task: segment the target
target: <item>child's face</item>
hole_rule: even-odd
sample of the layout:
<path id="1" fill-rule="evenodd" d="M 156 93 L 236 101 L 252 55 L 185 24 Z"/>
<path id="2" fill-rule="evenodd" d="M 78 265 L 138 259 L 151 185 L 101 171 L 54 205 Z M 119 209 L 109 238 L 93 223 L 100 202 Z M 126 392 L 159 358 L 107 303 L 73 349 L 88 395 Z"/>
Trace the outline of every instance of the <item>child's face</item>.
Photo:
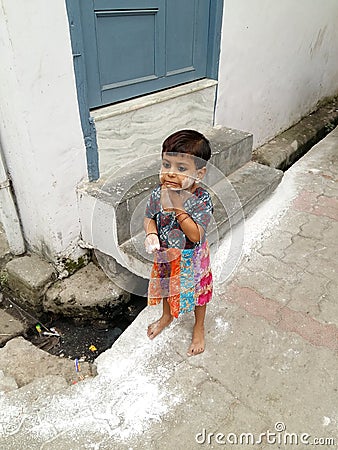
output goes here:
<path id="1" fill-rule="evenodd" d="M 160 174 L 160 183 L 166 187 L 166 188 L 180 190 L 182 189 L 187 190 L 192 190 L 195 186 L 195 181 L 201 180 L 204 176 L 207 168 L 197 169 L 196 166 L 195 161 L 192 155 L 180 153 L 163 153 L 162 160 L 162 164 Z"/>

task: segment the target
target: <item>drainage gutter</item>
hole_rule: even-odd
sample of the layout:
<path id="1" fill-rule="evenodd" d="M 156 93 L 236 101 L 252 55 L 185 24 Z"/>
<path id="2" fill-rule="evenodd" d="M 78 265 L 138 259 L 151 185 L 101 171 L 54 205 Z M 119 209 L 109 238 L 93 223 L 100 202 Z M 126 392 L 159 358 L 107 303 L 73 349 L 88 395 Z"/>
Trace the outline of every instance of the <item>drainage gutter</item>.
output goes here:
<path id="1" fill-rule="evenodd" d="M 322 105 L 315 111 L 304 118 L 299 122 L 274 138 L 262 146 L 254 150 L 252 159 L 257 162 L 280 170 L 285 171 L 316 144 L 321 140 L 338 125 L 338 96 L 334 98 Z"/>

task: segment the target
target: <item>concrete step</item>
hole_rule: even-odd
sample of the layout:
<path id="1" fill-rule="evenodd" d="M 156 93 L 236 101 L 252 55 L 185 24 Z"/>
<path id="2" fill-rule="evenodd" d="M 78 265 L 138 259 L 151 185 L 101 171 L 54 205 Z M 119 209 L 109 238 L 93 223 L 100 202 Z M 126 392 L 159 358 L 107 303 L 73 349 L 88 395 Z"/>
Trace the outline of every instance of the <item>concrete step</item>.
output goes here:
<path id="1" fill-rule="evenodd" d="M 7 312 L 3 302 L 3 298 L 0 292 L 0 306 L 1 304 L 0 313 L 0 348 L 8 341 L 13 338 L 17 336 L 23 335 L 28 329 L 28 325 L 23 321 L 19 320 Z"/>
<path id="2" fill-rule="evenodd" d="M 158 176 L 160 165 L 160 153 L 157 160 L 152 155 L 137 159 L 137 167 L 134 161 L 109 176 L 105 176 L 93 183 L 87 183 L 80 187 L 78 191 L 82 230 L 84 243 L 116 258 L 117 250 L 111 242 L 116 239 L 118 246 L 126 242 L 142 230 L 142 218 L 146 201 L 152 189 L 158 182 Z M 221 179 L 237 170 L 251 159 L 252 151 L 252 135 L 242 131 L 225 128 L 217 127 L 204 134 L 210 139 L 213 155 L 210 162 L 210 169 L 205 181 L 207 185 L 214 184 Z"/>
<path id="3" fill-rule="evenodd" d="M 143 219 L 146 202 L 152 189 L 158 182 L 158 175 L 160 164 L 160 154 L 157 159 L 147 156 L 138 159 L 136 168 L 134 162 L 108 177 L 103 177 L 95 183 L 88 183 L 79 188 L 78 192 L 82 231 L 83 245 L 95 249 L 98 262 L 104 269 L 105 273 L 118 282 L 120 287 L 134 293 L 146 292 L 144 281 L 148 278 L 153 257 L 145 252 L 144 245 Z M 279 183 L 283 175 L 281 171 L 250 161 L 252 154 L 252 137 L 249 133 L 217 127 L 206 133 L 211 143 L 213 156 L 203 183 L 213 197 L 214 207 L 214 216 L 208 231 L 208 239 L 211 244 L 215 243 L 233 226 L 249 214 Z"/>
<path id="4" fill-rule="evenodd" d="M 283 176 L 283 172 L 279 170 L 272 168 L 250 161 L 227 177 L 216 181 L 213 185 L 207 187 L 213 199 L 214 209 L 213 219 L 208 230 L 208 240 L 210 245 L 216 244 L 220 238 L 232 227 L 245 218 L 277 187 Z M 148 278 L 152 263 L 153 257 L 145 252 L 144 245 L 145 232 L 141 231 L 119 246 L 120 254 L 122 258 L 119 262 L 126 267 L 132 267 L 139 277 Z"/>
<path id="5" fill-rule="evenodd" d="M 212 153 L 211 164 L 218 168 L 225 176 L 227 176 L 234 172 L 252 159 L 252 152 L 253 138 L 252 134 L 237 130 L 223 127 L 215 127 L 206 135 L 211 144 Z"/>
<path id="6" fill-rule="evenodd" d="M 144 161 L 139 161 L 139 166 L 135 169 L 134 167 L 126 173 L 110 182 L 106 183 L 103 189 L 106 192 L 115 193 L 117 185 L 120 193 L 122 188 L 125 194 L 121 200 L 117 203 L 115 198 L 118 243 L 121 244 L 143 229 L 143 222 L 139 220 L 139 216 L 143 214 L 145 203 L 152 189 L 158 182 L 158 175 L 160 164 L 160 160 L 154 161 L 146 157 Z M 207 187 L 215 184 L 216 180 L 221 179 L 236 171 L 246 163 L 251 160 L 253 138 L 251 134 L 236 130 L 219 127 L 211 130 L 207 135 L 211 145 L 212 155 L 205 180 Z M 131 227 L 122 226 L 126 223 L 130 223 Z"/>

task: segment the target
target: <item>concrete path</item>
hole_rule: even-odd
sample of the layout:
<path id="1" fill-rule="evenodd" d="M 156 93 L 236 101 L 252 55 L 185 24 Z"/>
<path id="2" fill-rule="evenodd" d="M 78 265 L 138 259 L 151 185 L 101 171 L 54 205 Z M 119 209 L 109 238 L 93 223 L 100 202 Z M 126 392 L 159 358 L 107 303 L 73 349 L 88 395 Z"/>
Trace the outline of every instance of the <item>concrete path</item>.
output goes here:
<path id="1" fill-rule="evenodd" d="M 193 320 L 193 315 L 180 318 L 152 342 L 146 338 L 146 325 L 158 316 L 159 308 L 146 308 L 112 347 L 97 359 L 99 376 L 67 388 L 61 385 L 52 389 L 43 380 L 0 396 L 0 449 L 12 450 L 25 449 L 71 450 L 86 449 L 188 449 L 211 448 L 251 449 L 338 448 L 338 365 L 337 358 L 338 342 L 337 263 L 338 245 L 338 127 L 290 169 L 275 192 L 245 224 L 244 229 L 238 229 L 220 247 L 214 262 L 214 275 L 217 280 L 214 299 L 208 310 L 206 324 L 207 333 L 205 354 L 190 358 L 186 356 Z"/>

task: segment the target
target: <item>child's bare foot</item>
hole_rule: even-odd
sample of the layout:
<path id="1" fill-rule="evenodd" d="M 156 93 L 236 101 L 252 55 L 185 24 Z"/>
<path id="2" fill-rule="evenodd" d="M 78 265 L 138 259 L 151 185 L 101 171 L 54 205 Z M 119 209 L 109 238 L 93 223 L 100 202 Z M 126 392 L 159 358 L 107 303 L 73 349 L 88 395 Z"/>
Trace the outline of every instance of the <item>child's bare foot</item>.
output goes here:
<path id="1" fill-rule="evenodd" d="M 192 342 L 188 350 L 187 355 L 190 356 L 194 356 L 204 352 L 205 347 L 204 334 L 204 327 L 194 325 L 192 341 Z"/>
<path id="2" fill-rule="evenodd" d="M 158 320 L 148 326 L 147 336 L 151 339 L 155 338 L 162 330 L 172 322 L 173 318 L 171 315 L 167 316 L 166 314 L 165 316 L 163 316 Z"/>

